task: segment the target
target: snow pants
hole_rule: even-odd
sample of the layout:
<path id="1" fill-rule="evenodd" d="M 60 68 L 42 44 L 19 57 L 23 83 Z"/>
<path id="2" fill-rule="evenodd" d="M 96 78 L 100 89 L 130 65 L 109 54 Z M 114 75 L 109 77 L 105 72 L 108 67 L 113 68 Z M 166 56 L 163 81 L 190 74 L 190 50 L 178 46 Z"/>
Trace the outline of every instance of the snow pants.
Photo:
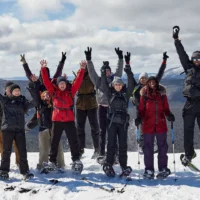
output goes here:
<path id="1" fill-rule="evenodd" d="M 108 138 L 107 151 L 106 162 L 112 165 L 114 164 L 114 158 L 116 153 L 116 149 L 117 139 L 118 137 L 119 153 L 119 162 L 121 167 L 124 168 L 127 166 L 127 140 L 128 124 L 125 128 L 124 124 L 112 123 L 109 129 L 108 130 Z"/>
<path id="2" fill-rule="evenodd" d="M 29 168 L 27 158 L 26 142 L 25 135 L 25 131 L 23 130 L 19 130 L 17 131 L 2 131 L 3 141 L 3 152 L 0 169 L 1 170 L 8 172 L 10 171 L 10 158 L 12 150 L 12 146 L 13 140 L 15 141 L 19 154 L 19 169 L 21 174 L 25 174 L 25 173 L 29 172 Z"/>
<path id="3" fill-rule="evenodd" d="M 48 162 L 48 159 L 51 145 L 51 141 L 53 137 L 53 131 L 52 133 L 51 129 L 46 129 L 42 131 L 41 130 L 38 134 L 39 144 L 39 163 L 37 165 L 37 169 L 40 170 L 42 166 L 43 162 Z M 62 144 L 60 140 L 58 147 L 58 151 L 56 161 L 57 159 L 57 164 L 59 168 L 63 168 L 65 165 L 64 159 L 64 155 L 62 147 Z"/>
<path id="4" fill-rule="evenodd" d="M 145 170 L 149 170 L 154 171 L 154 143 L 155 137 L 156 137 L 158 148 L 158 167 L 159 171 L 160 171 L 165 168 L 167 168 L 168 160 L 167 152 L 168 150 L 167 137 L 167 133 L 158 133 L 160 134 L 154 133 L 156 134 L 143 133 L 144 139 L 144 144 L 143 148 L 144 158 Z"/>
<path id="5" fill-rule="evenodd" d="M 84 149 L 85 147 L 85 130 L 86 120 L 88 116 L 89 123 L 91 128 L 91 133 L 94 149 L 95 147 L 95 150 L 99 151 L 99 127 L 97 115 L 97 108 L 92 108 L 94 109 L 87 110 L 83 110 L 77 109 L 76 112 L 77 131 L 78 135 L 79 147 L 80 149 Z"/>
<path id="6" fill-rule="evenodd" d="M 185 104 L 183 110 L 184 131 L 184 144 L 185 154 L 188 158 L 192 158 L 194 153 L 194 144 L 193 139 L 194 141 L 194 133 L 195 119 L 196 121 L 196 118 L 199 123 L 200 113 L 200 99 L 194 100 L 188 99 Z"/>
<path id="7" fill-rule="evenodd" d="M 65 131 L 68 141 L 71 152 L 72 157 L 72 161 L 80 160 L 79 147 L 76 129 L 74 121 L 68 122 L 58 122 L 54 121 L 53 124 L 52 128 L 53 136 L 51 143 L 50 158 L 50 162 L 56 163 L 56 160 L 58 152 L 58 148 L 63 131 Z"/>

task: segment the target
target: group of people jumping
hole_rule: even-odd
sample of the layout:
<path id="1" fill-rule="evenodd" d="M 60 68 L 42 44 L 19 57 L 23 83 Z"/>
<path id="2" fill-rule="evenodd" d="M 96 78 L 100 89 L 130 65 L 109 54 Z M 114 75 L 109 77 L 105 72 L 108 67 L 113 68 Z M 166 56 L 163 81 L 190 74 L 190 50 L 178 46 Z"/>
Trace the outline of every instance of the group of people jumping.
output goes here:
<path id="1" fill-rule="evenodd" d="M 122 176 L 128 176 L 132 171 L 131 167 L 127 165 L 127 140 L 129 121 L 128 107 L 130 98 L 136 107 L 135 127 L 141 127 L 140 145 L 143 151 L 145 170 L 143 176 L 150 179 L 154 178 L 154 146 L 155 138 L 158 148 L 158 168 L 159 172 L 156 176 L 165 178 L 171 174 L 168 164 L 167 124 L 166 119 L 171 122 L 175 122 L 175 117 L 170 110 L 168 102 L 166 88 L 160 82 L 165 70 L 168 57 L 167 52 L 163 52 L 163 60 L 156 76 L 150 76 L 145 72 L 140 73 L 138 83 L 134 77 L 130 64 L 131 53 L 127 52 L 123 57 L 123 51 L 118 48 L 114 48 L 118 57 L 118 61 L 115 73 L 112 72 L 108 61 L 103 61 L 99 77 L 96 71 L 92 59 L 92 48 L 88 47 L 85 53 L 86 61 L 81 61 L 80 68 L 76 74 L 74 79 L 71 83 L 67 78 L 66 73 L 62 76 L 64 64 L 66 59 L 66 53 L 62 53 L 62 58 L 52 79 L 45 59 L 40 61 L 41 69 L 38 77 L 32 73 L 25 58 L 25 55 L 21 55 L 21 61 L 29 82 L 27 89 L 31 93 L 32 100 L 28 101 L 21 93 L 20 86 L 13 82 L 7 82 L 5 88 L 5 94 L 0 94 L 0 105 L 1 109 L 0 118 L 1 123 L 0 142 L 1 163 L 0 168 L 0 179 L 9 179 L 10 163 L 10 159 L 13 143 L 16 155 L 16 163 L 24 179 L 35 177 L 29 170 L 26 147 L 25 130 L 29 130 L 39 125 L 39 131 L 38 135 L 39 143 L 39 161 L 36 167 L 39 171 L 47 173 L 52 170 L 65 168 L 64 155 L 61 140 L 62 133 L 65 132 L 67 137 L 71 153 L 72 165 L 72 170 L 78 173 L 82 173 L 83 165 L 81 160 L 85 147 L 85 128 L 87 116 L 91 129 L 91 133 L 94 149 L 94 153 L 92 159 L 102 160 L 103 170 L 108 177 L 115 177 L 115 172 L 112 166 L 118 162 L 122 170 Z M 183 165 L 187 166 L 196 155 L 194 148 L 193 141 L 195 120 L 200 118 L 200 51 L 195 51 L 190 59 L 186 53 L 179 37 L 180 28 L 176 25 L 173 29 L 173 35 L 175 46 L 186 75 L 184 85 L 183 94 L 186 100 L 183 112 L 184 136 L 184 144 L 185 154 L 181 161 Z M 30 108 L 35 108 L 35 113 L 29 122 L 25 123 L 25 115 Z M 122 77 L 123 69 L 127 76 L 127 84 L 123 81 Z M 75 102 L 75 94 L 77 97 Z"/>

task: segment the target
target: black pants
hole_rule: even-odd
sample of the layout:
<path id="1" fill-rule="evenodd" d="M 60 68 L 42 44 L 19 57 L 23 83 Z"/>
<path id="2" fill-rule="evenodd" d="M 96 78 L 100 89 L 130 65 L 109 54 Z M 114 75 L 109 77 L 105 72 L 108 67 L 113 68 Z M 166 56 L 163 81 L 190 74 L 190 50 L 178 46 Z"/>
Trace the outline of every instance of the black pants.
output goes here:
<path id="1" fill-rule="evenodd" d="M 122 124 L 112 123 L 109 129 L 108 130 L 108 136 L 107 153 L 106 162 L 112 165 L 113 165 L 114 161 L 114 159 L 116 152 L 116 148 L 117 138 L 118 136 L 119 152 L 119 162 L 121 167 L 124 168 L 127 166 L 127 134 L 128 126 L 125 128 L 124 124 Z"/>
<path id="2" fill-rule="evenodd" d="M 99 150 L 99 126 L 97 116 L 97 108 L 93 108 L 95 109 L 86 110 L 82 110 L 78 109 L 76 111 L 77 129 L 79 144 L 79 148 L 81 149 L 85 148 L 85 128 L 86 122 L 87 116 L 89 121 L 91 129 L 91 134 L 93 142 L 93 143 L 95 150 Z"/>
<path id="3" fill-rule="evenodd" d="M 56 159 L 58 152 L 58 148 L 59 144 L 63 131 L 65 131 L 67 137 L 71 152 L 73 162 L 74 161 L 79 160 L 80 155 L 79 154 L 78 146 L 78 142 L 76 130 L 75 123 L 73 122 L 56 122 L 54 121 L 52 126 L 53 136 L 51 143 L 50 158 L 50 162 L 52 162 L 56 163 Z"/>
<path id="4" fill-rule="evenodd" d="M 192 157 L 194 153 L 194 141 L 193 143 L 194 135 L 194 129 L 196 117 L 198 121 L 200 117 L 200 100 L 187 100 L 183 109 L 184 130 L 184 145 L 185 153 L 188 158 L 192 158 Z"/>
<path id="5" fill-rule="evenodd" d="M 0 170 L 6 171 L 9 172 L 10 170 L 10 158 L 12 150 L 12 145 L 14 139 L 19 153 L 19 169 L 21 174 L 25 174 L 25 173 L 29 172 L 29 168 L 27 158 L 26 142 L 24 129 L 20 131 L 2 131 L 3 141 L 3 153 L 2 157 Z"/>

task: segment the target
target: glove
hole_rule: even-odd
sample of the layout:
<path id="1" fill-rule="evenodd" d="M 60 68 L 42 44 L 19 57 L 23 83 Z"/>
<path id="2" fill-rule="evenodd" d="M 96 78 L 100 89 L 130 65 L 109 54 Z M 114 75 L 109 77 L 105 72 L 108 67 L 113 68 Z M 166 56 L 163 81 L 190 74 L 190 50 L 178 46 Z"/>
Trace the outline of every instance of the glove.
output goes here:
<path id="1" fill-rule="evenodd" d="M 66 59 L 66 52 L 64 53 L 63 51 L 62 54 L 61 62 L 64 63 Z"/>
<path id="2" fill-rule="evenodd" d="M 163 60 L 166 61 L 169 57 L 167 54 L 167 52 L 164 52 L 163 55 Z"/>
<path id="3" fill-rule="evenodd" d="M 89 60 L 91 60 L 91 56 L 92 48 L 91 47 L 89 48 L 88 46 L 87 51 L 85 51 L 86 58 L 87 62 Z"/>
<path id="4" fill-rule="evenodd" d="M 129 52 L 126 53 L 128 54 L 124 56 L 126 63 L 127 64 L 131 63 L 130 62 L 130 59 L 131 53 Z"/>
<path id="5" fill-rule="evenodd" d="M 167 116 L 167 120 L 173 122 L 175 121 L 175 116 L 171 113 Z"/>
<path id="6" fill-rule="evenodd" d="M 180 37 L 178 35 L 180 30 L 179 26 L 174 26 L 173 28 L 173 32 L 172 36 L 174 39 L 178 39 Z"/>
<path id="7" fill-rule="evenodd" d="M 126 65 L 124 69 L 124 70 L 127 74 L 131 72 L 131 69 L 130 65 Z"/>
<path id="8" fill-rule="evenodd" d="M 25 54 L 21 55 L 19 56 L 21 56 L 21 60 L 19 60 L 23 63 L 21 64 L 25 64 L 26 63 Z"/>
<path id="9" fill-rule="evenodd" d="M 138 116 L 135 120 L 135 126 L 137 126 L 138 127 L 142 122 L 141 118 L 139 117 Z"/>
<path id="10" fill-rule="evenodd" d="M 123 59 L 123 51 L 118 48 L 120 47 L 116 48 L 115 49 L 117 56 L 118 54 L 119 59 Z"/>

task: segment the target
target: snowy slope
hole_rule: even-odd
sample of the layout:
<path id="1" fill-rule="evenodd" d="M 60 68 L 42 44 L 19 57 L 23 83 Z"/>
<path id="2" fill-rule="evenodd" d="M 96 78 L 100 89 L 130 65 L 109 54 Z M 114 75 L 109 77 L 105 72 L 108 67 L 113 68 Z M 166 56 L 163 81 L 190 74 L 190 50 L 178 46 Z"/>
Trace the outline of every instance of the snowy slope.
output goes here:
<path id="1" fill-rule="evenodd" d="M 90 180 L 109 187 L 113 186 L 120 188 L 125 181 L 118 178 L 120 177 L 110 178 L 106 177 L 101 170 L 101 166 L 96 163 L 91 157 L 93 150 L 86 150 L 85 156 L 82 160 L 84 164 L 84 169 L 81 176 L 73 175 L 69 169 L 71 160 L 69 153 L 65 153 L 65 160 L 68 170 L 63 174 L 58 174 L 57 172 L 53 172 L 47 175 L 40 175 L 35 169 L 38 159 L 38 153 L 28 153 L 29 164 L 31 171 L 35 173 L 35 178 L 27 182 L 20 181 L 21 175 L 19 175 L 18 170 L 14 163 L 14 156 L 12 153 L 11 165 L 10 180 L 6 182 L 0 180 L 0 200 L 11 199 L 19 200 L 23 199 L 26 200 L 31 199 L 42 200 L 51 199 L 61 200 L 65 199 L 82 200 L 139 200 L 163 200 L 168 199 L 173 200 L 177 199 L 186 200 L 196 200 L 200 199 L 200 173 L 195 173 L 185 169 L 181 164 L 179 160 L 179 154 L 176 154 L 176 164 L 177 174 L 179 178 L 177 182 L 174 181 L 174 173 L 166 180 L 161 181 L 157 180 L 147 181 L 149 180 L 142 180 L 138 183 L 138 175 L 143 172 L 143 156 L 140 156 L 141 160 L 141 170 L 138 170 L 137 159 L 137 152 L 129 152 L 129 165 L 131 165 L 133 169 L 132 178 L 133 176 L 133 181 L 129 182 L 125 192 L 122 195 L 116 192 L 112 193 L 109 193 L 82 181 L 81 177 L 85 176 Z M 20 187 L 23 187 L 38 190 L 40 191 L 36 194 L 32 194 L 31 192 L 19 194 Z M 49 190 L 50 185 L 47 179 L 51 179 L 55 178 L 62 182 L 54 186 Z M 169 153 L 169 166 L 173 172 L 173 155 Z M 198 156 L 193 163 L 200 167 L 200 150 L 197 151 Z M 4 191 L 4 188 L 13 185 L 17 186 L 14 191 Z M 118 173 L 120 173 L 120 169 L 118 165 L 115 168 Z M 157 171 L 156 159 L 157 161 L 157 155 L 155 155 L 155 165 Z"/>

